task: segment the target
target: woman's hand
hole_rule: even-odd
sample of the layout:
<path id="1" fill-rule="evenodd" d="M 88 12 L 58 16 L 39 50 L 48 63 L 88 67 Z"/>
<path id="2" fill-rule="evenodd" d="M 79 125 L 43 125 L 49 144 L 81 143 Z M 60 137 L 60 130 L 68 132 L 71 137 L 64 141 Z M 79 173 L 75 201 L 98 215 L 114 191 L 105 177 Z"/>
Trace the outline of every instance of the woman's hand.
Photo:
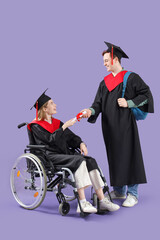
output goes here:
<path id="1" fill-rule="evenodd" d="M 85 115 L 84 113 L 82 117 L 83 118 L 89 118 L 91 116 L 92 112 L 90 109 L 84 109 L 80 111 L 82 112 L 86 111 Z"/>
<path id="2" fill-rule="evenodd" d="M 128 107 L 128 104 L 125 98 L 120 98 L 116 101 L 118 101 L 118 105 L 121 107 L 125 107 L 124 108 Z"/>
<path id="3" fill-rule="evenodd" d="M 69 120 L 62 125 L 63 131 L 67 128 L 74 125 L 77 121 L 78 120 L 73 120 L 74 118 L 70 120 Z"/>
<path id="4" fill-rule="evenodd" d="M 87 147 L 86 147 L 85 143 L 82 142 L 80 145 L 81 154 L 84 154 L 86 156 L 88 153 Z"/>

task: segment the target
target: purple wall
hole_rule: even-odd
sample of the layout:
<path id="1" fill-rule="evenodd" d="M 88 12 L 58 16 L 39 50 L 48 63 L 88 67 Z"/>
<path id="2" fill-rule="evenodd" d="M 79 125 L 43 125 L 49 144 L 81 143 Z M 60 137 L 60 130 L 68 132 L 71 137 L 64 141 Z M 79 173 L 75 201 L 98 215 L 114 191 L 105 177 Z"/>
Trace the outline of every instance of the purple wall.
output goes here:
<path id="1" fill-rule="evenodd" d="M 43 1 L 4 0 L 0 4 L 0 16 L 1 32 L 0 43 L 1 115 L 1 172 L 0 176 L 1 186 L 0 190 L 1 202 L 0 208 L 1 220 L 1 228 L 0 235 L 6 239 L 18 237 L 24 239 L 35 238 L 40 239 L 51 236 L 62 240 L 63 236 L 74 240 L 77 233 L 76 239 L 81 239 L 81 234 L 94 239 L 102 237 L 116 239 L 121 236 L 125 239 L 155 238 L 158 233 L 158 213 L 160 213 L 159 202 L 160 193 L 159 188 L 159 170 L 160 166 L 159 155 L 159 119 L 160 115 L 159 108 L 160 99 L 159 94 L 160 81 L 158 75 L 160 50 L 158 46 L 160 41 L 159 28 L 159 9 L 160 5 L 158 0 L 149 1 L 129 1 L 125 0 L 105 1 L 83 1 L 68 0 L 58 1 L 51 0 Z M 100 82 L 107 73 L 102 61 L 101 52 L 106 49 L 104 41 L 108 41 L 120 46 L 131 59 L 121 61 L 125 69 L 137 72 L 151 88 L 155 103 L 155 114 L 150 114 L 146 120 L 138 123 L 139 131 L 147 176 L 148 184 L 141 185 L 139 189 L 140 197 L 138 205 L 131 209 L 121 208 L 118 212 L 102 216 L 92 215 L 85 219 L 81 219 L 75 212 L 76 202 L 71 204 L 71 213 L 65 217 L 60 216 L 58 212 L 58 204 L 54 195 L 48 193 L 42 206 L 34 211 L 27 211 L 19 207 L 12 196 L 9 181 L 11 168 L 16 158 L 22 154 L 24 148 L 28 141 L 25 129 L 18 130 L 17 125 L 24 121 L 31 121 L 35 116 L 35 110 L 29 110 L 39 95 L 48 87 L 48 93 L 57 104 L 58 113 L 56 117 L 64 121 L 74 117 L 80 110 L 91 105 Z M 100 117 L 94 125 L 87 123 L 85 119 L 73 126 L 72 130 L 83 138 L 88 146 L 89 154 L 96 158 L 104 173 L 109 184 L 107 159 L 101 131 Z"/>

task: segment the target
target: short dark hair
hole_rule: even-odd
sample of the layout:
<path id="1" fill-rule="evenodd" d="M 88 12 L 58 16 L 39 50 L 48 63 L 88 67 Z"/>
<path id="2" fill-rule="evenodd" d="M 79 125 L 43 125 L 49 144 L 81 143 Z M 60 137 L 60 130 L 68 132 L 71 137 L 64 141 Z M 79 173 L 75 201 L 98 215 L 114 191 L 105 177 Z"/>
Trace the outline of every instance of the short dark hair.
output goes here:
<path id="1" fill-rule="evenodd" d="M 105 55 L 103 54 L 110 53 L 110 57 L 111 56 L 111 52 L 109 52 L 106 50 L 105 49 L 102 53 L 102 57 L 103 56 Z M 117 56 L 114 54 L 113 55 L 113 60 L 116 56 L 118 59 L 119 63 L 121 63 L 121 59 Z"/>

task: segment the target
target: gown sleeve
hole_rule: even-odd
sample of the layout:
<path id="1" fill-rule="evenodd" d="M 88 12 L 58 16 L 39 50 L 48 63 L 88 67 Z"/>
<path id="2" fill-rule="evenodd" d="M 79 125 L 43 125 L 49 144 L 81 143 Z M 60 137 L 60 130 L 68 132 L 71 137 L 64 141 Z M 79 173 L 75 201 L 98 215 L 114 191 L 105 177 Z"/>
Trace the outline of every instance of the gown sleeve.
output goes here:
<path id="1" fill-rule="evenodd" d="M 149 87 L 141 78 L 138 74 L 132 73 L 129 77 L 128 81 L 127 82 L 126 91 L 125 95 L 128 96 L 128 101 L 129 100 L 133 100 L 131 101 L 142 110 L 146 112 L 154 113 L 154 106 L 152 94 Z M 146 102 L 143 106 L 143 104 L 141 103 Z M 130 94 L 131 92 L 133 94 Z M 130 98 L 129 95 L 131 96 Z M 142 104 L 142 106 L 140 105 Z"/>
<path id="2" fill-rule="evenodd" d="M 66 139 L 68 146 L 75 149 L 76 148 L 80 148 L 80 144 L 83 142 L 81 138 L 75 134 L 68 128 L 67 127 L 64 131 L 64 136 Z M 61 128 L 64 123 L 62 122 L 60 122 L 60 126 Z"/>
<path id="3" fill-rule="evenodd" d="M 61 144 L 62 138 L 64 132 L 62 128 L 63 127 L 61 127 L 52 133 L 49 132 L 39 125 L 37 124 L 32 124 L 31 126 L 31 130 L 34 138 L 37 144 L 41 144 L 43 143 L 50 146 L 56 145 L 59 146 Z"/>
<path id="4" fill-rule="evenodd" d="M 93 108 L 95 110 L 95 114 L 93 116 L 92 114 L 90 118 L 88 118 L 88 122 L 93 123 L 95 123 L 99 115 L 102 111 L 102 85 L 101 87 L 102 83 L 102 81 L 99 86 L 98 90 L 96 94 L 96 96 L 92 105 L 90 108 Z"/>

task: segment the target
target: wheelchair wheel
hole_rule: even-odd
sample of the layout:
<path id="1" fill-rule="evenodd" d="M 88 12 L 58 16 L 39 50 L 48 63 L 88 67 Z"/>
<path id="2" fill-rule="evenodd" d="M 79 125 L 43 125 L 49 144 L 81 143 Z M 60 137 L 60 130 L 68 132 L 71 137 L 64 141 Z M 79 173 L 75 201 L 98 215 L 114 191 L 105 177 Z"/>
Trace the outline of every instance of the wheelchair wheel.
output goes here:
<path id="1" fill-rule="evenodd" d="M 10 182 L 13 195 L 15 199 L 23 208 L 31 210 L 36 208 L 41 204 L 44 199 L 46 193 L 47 187 L 47 177 L 41 162 L 38 157 L 30 153 L 26 153 L 22 155 L 16 160 L 16 161 L 12 169 L 11 174 Z"/>
<path id="2" fill-rule="evenodd" d="M 62 216 L 63 216 L 67 215 L 70 210 L 70 206 L 69 203 L 65 202 L 61 202 L 63 203 L 60 203 L 59 207 L 59 211 Z"/>

